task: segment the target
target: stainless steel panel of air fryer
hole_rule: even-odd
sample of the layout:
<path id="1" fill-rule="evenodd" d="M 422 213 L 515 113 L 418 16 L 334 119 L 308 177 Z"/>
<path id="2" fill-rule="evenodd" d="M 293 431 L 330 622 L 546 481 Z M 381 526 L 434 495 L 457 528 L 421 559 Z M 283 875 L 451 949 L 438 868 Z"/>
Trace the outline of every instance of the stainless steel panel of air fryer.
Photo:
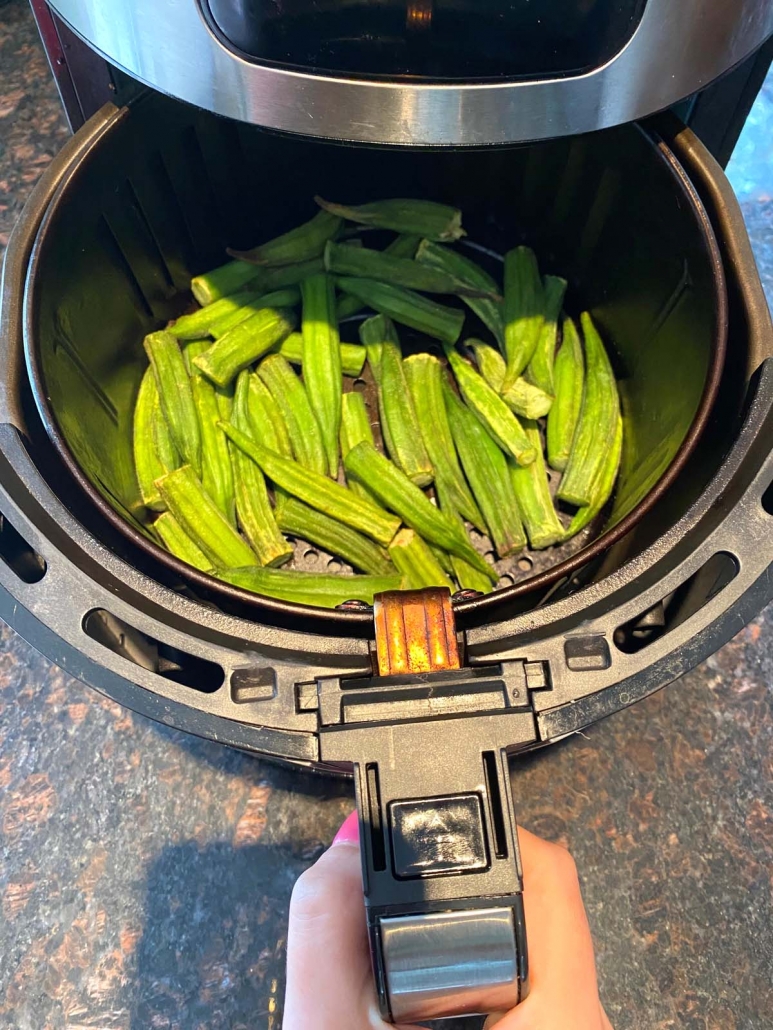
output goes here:
<path id="1" fill-rule="evenodd" d="M 306 135 L 365 142 L 411 145 L 476 145 L 540 139 L 584 132 L 630 121 L 662 109 L 705 86 L 748 56 L 773 33 L 773 6 L 766 0 L 614 0 L 548 0 L 528 4 L 491 0 L 289 0 L 280 4 L 259 0 L 183 0 L 173 5 L 151 0 L 54 0 L 51 6 L 73 30 L 124 72 L 164 92 L 230 118 Z"/>

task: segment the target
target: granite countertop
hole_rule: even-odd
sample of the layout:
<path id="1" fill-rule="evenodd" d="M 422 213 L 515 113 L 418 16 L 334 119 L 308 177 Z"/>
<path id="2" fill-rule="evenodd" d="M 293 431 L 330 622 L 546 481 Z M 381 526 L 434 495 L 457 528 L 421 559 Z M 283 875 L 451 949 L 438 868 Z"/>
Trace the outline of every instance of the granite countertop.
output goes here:
<path id="1" fill-rule="evenodd" d="M 279 1030 L 286 909 L 294 877 L 317 855 L 353 803 L 347 782 L 294 773 L 159 726 L 119 708 L 48 663 L 6 628 L 0 634 L 0 1028 L 27 1030 Z M 771 1023 L 773 991 L 773 613 L 769 609 L 703 666 L 656 696 L 567 741 L 518 762 L 513 783 L 521 823 L 570 847 L 579 864 L 597 949 L 602 995 L 616 1030 L 755 1030 Z M 31 186 L 68 135 L 26 3 L 14 0 L 0 9 L 0 253 Z M 767 84 L 729 171 L 741 197 L 769 294 L 773 296 L 773 83 Z"/>

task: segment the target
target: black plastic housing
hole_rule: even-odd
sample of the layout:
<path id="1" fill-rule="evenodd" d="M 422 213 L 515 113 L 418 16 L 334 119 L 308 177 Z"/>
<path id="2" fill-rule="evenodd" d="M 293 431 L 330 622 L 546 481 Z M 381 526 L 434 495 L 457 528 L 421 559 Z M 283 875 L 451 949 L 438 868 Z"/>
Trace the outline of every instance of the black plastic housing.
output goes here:
<path id="1" fill-rule="evenodd" d="M 532 739 L 515 747 L 538 746 L 624 706 L 675 678 L 721 645 L 771 597 L 767 569 L 773 552 L 766 493 L 773 474 L 770 457 L 772 381 L 765 361 L 773 350 L 773 331 L 737 205 L 720 169 L 688 130 L 666 119 L 568 143 L 505 152 L 400 155 L 358 151 L 371 169 L 383 166 L 395 175 L 402 157 L 413 187 L 451 198 L 489 170 L 490 197 L 503 203 L 530 183 L 535 219 L 540 197 L 556 211 L 540 243 L 556 268 L 565 268 L 602 321 L 619 318 L 612 335 L 621 339 L 672 295 L 685 267 L 669 257 L 668 242 L 681 249 L 679 204 L 663 195 L 664 216 L 655 222 L 640 216 L 634 238 L 628 221 L 605 222 L 603 212 L 613 197 L 655 194 L 663 167 L 677 169 L 686 190 L 701 200 L 718 243 L 717 259 L 727 281 L 728 358 L 713 412 L 694 455 L 639 525 L 602 556 L 583 565 L 549 594 L 505 596 L 457 607 L 468 662 L 475 664 L 514 660 L 522 665 Z M 154 96 L 129 109 L 106 108 L 61 151 L 39 184 L 10 243 L 2 283 L 3 380 L 0 382 L 0 615 L 66 670 L 133 708 L 182 728 L 295 763 L 318 764 L 325 758 L 319 719 L 318 678 L 371 675 L 369 617 L 340 621 L 267 611 L 259 618 L 239 597 L 195 588 L 184 578 L 137 549 L 90 502 L 62 462 L 41 423 L 24 364 L 24 333 L 30 351 L 40 342 L 36 335 L 46 300 L 36 300 L 57 219 L 82 203 L 75 191 L 94 167 L 113 184 L 112 221 L 129 234 L 136 211 L 125 203 L 126 155 L 134 147 L 152 168 L 154 148 L 176 137 L 173 129 L 206 118 L 214 148 L 210 165 L 227 185 L 245 174 L 241 156 L 267 139 L 289 156 L 251 185 L 253 198 L 280 186 L 285 195 L 307 197 L 308 164 L 290 158 L 319 155 L 314 179 L 333 196 L 353 152 L 239 129 Z M 134 319 L 129 346 L 135 347 L 144 323 L 174 313 L 188 270 L 217 261 L 224 239 L 210 237 L 207 218 L 229 227 L 243 224 L 246 244 L 259 200 L 228 190 L 193 193 L 183 235 L 195 257 L 189 263 L 168 262 L 171 281 L 159 280 L 152 308 L 123 299 L 124 312 Z M 716 314 L 695 303 L 700 280 L 690 277 L 661 365 L 676 377 L 680 351 L 699 338 L 692 327 L 710 325 Z M 643 265 L 632 286 L 617 274 L 612 255 L 626 261 L 626 248 L 673 271 L 651 295 Z M 572 200 L 588 176 L 606 185 L 579 235 L 566 232 Z M 182 134 L 180 160 L 196 169 L 197 133 Z M 604 231 L 617 234 L 617 245 L 601 263 L 599 241 Z M 267 235 L 302 212 L 288 210 L 265 224 Z M 610 304 L 615 289 L 628 289 L 634 307 Z M 118 298 L 105 296 L 103 317 L 118 318 Z M 430 744 L 443 719 L 423 723 Z M 180 175 L 181 188 L 192 189 L 195 175 Z M 73 265 L 84 261 L 71 239 Z M 347 759 L 327 757 L 327 763 L 342 768 Z M 608 276 L 594 279 L 596 262 Z"/>

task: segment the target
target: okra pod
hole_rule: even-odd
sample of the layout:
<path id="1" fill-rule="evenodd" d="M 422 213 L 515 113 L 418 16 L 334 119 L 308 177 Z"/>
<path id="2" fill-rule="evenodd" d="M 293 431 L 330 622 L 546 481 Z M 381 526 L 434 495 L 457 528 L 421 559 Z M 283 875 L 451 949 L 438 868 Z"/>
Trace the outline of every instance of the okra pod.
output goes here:
<path id="1" fill-rule="evenodd" d="M 253 265 L 237 260 L 233 260 L 206 273 L 193 277 L 191 281 L 191 288 L 194 298 L 204 307 L 222 298 L 230 295 L 242 289 L 255 278 L 258 273 Z"/>
<path id="2" fill-rule="evenodd" d="M 342 400 L 342 420 L 340 436 L 341 453 L 343 460 L 354 446 L 363 441 L 375 445 L 374 437 L 369 415 L 362 394 L 355 391 L 344 393 Z M 370 500 L 375 501 L 370 492 L 355 479 L 347 484 L 353 493 Z"/>
<path id="3" fill-rule="evenodd" d="M 194 541 L 214 567 L 236 567 L 255 564 L 256 556 L 248 545 L 228 522 L 215 503 L 204 490 L 199 479 L 189 464 L 160 478 L 157 482 L 162 498 L 182 528 Z"/>
<path id="4" fill-rule="evenodd" d="M 389 547 L 389 555 L 394 565 L 403 577 L 403 589 L 416 590 L 428 587 L 446 587 L 453 593 L 453 584 L 442 568 L 432 550 L 422 538 L 413 529 L 403 529 L 398 532 Z"/>
<path id="5" fill-rule="evenodd" d="M 166 511 L 157 518 L 153 524 L 154 529 L 169 552 L 181 560 L 202 571 L 207 572 L 211 571 L 213 565 L 198 545 L 183 528 L 171 512 Z"/>
<path id="6" fill-rule="evenodd" d="M 135 468 L 142 503 L 151 510 L 162 511 L 165 507 L 155 483 L 157 479 L 177 466 L 179 461 L 161 410 L 156 381 L 152 367 L 148 367 L 141 382 L 134 409 L 133 432 L 133 449 Z M 162 446 L 169 448 L 164 453 L 157 443 L 157 432 L 166 439 Z"/>
<path id="7" fill-rule="evenodd" d="M 201 469 L 201 438 L 199 424 L 190 381 L 179 345 L 175 337 L 163 330 L 145 336 L 144 346 L 155 376 L 160 403 L 171 437 L 179 454 L 198 474 Z"/>
<path id="8" fill-rule="evenodd" d="M 366 305 L 398 322 L 445 342 L 454 343 L 458 340 L 464 321 L 463 311 L 442 305 L 416 292 L 400 287 L 361 278 L 344 277 L 337 280 L 338 286 L 346 293 L 356 296 Z"/>
<path id="9" fill-rule="evenodd" d="M 357 248 L 328 241 L 324 255 L 325 269 L 338 275 L 372 279 L 381 282 L 409 288 L 421 292 L 458 295 L 463 297 L 483 295 L 495 300 L 497 295 L 483 291 L 441 269 L 412 260 L 393 256 L 383 252 L 362 247 Z"/>
<path id="10" fill-rule="evenodd" d="M 239 448 L 260 467 L 270 480 L 288 493 L 316 509 L 362 532 L 384 546 L 389 544 L 400 526 L 400 520 L 372 503 L 354 494 L 349 490 L 323 475 L 312 471 L 295 462 L 282 457 L 264 448 L 230 424 L 224 424 L 224 430 Z"/>
<path id="11" fill-rule="evenodd" d="M 243 323 L 255 314 L 266 308 L 289 308 L 299 306 L 301 298 L 300 291 L 297 287 L 289 287 L 268 292 L 264 292 L 247 304 L 236 310 L 223 315 L 213 321 L 209 329 L 209 335 L 218 340 L 230 330 Z"/>
<path id="12" fill-rule="evenodd" d="M 258 302 L 265 291 L 251 288 L 247 288 L 215 301 L 191 313 L 179 317 L 167 330 L 179 340 L 194 340 L 210 335 L 213 326 L 229 318 L 235 317 L 244 311 L 249 312 L 250 305 Z"/>
<path id="13" fill-rule="evenodd" d="M 619 471 L 622 453 L 623 433 L 623 424 L 622 417 L 618 416 L 613 444 L 606 456 L 593 487 L 593 498 L 590 504 L 579 509 L 575 514 L 565 534 L 564 539 L 570 539 L 592 522 L 603 509 L 612 495 Z"/>
<path id="14" fill-rule="evenodd" d="M 341 421 L 342 377 L 339 334 L 336 313 L 335 291 L 331 277 L 322 274 L 304 280 L 301 287 L 302 293 L 303 377 L 309 401 L 319 425 L 329 474 L 333 478 L 337 477 L 339 464 L 339 433 Z"/>
<path id="15" fill-rule="evenodd" d="M 260 445 L 284 457 L 293 458 L 293 452 L 290 438 L 282 411 L 267 386 L 256 373 L 245 371 L 239 374 L 246 377 L 247 384 L 246 397 L 246 418 L 247 428 L 240 426 L 242 430 L 249 433 Z"/>
<path id="16" fill-rule="evenodd" d="M 203 376 L 197 373 L 191 377 L 191 385 L 200 427 L 202 446 L 202 486 L 230 522 L 235 523 L 235 503 L 234 480 L 228 441 L 218 425 L 221 418 L 215 387 Z"/>
<path id="17" fill-rule="evenodd" d="M 387 199 L 357 206 L 350 206 L 332 203 L 315 196 L 315 202 L 326 211 L 350 221 L 376 228 L 389 229 L 401 233 L 412 233 L 431 240 L 451 242 L 466 235 L 461 225 L 462 214 L 459 209 L 429 201 L 413 199 Z"/>
<path id="18" fill-rule="evenodd" d="M 504 401 L 513 412 L 526 418 L 535 419 L 541 418 L 549 412 L 553 403 L 553 397 L 520 376 L 508 391 L 501 393 L 505 375 L 506 365 L 501 353 L 490 345 L 477 340 L 468 341 L 473 348 L 480 373 L 492 389 L 501 394 Z"/>
<path id="19" fill-rule="evenodd" d="M 385 506 L 399 515 L 404 522 L 426 540 L 468 561 L 483 572 L 496 577 L 496 573 L 472 547 L 462 527 L 451 515 L 438 509 L 417 486 L 410 481 L 398 468 L 366 442 L 362 442 L 350 451 L 343 463 L 348 474 L 360 480 Z"/>
<path id="20" fill-rule="evenodd" d="M 500 348 L 504 350 L 504 308 L 499 297 L 500 289 L 494 279 L 474 261 L 452 249 L 425 239 L 420 243 L 416 257 L 416 261 L 444 271 L 469 284 L 489 296 L 463 296 L 463 300 L 493 334 Z"/>
<path id="21" fill-rule="evenodd" d="M 535 255 L 530 248 L 521 246 L 505 254 L 504 277 L 504 309 L 506 373 L 502 391 L 509 389 L 529 364 L 538 343 L 544 317 L 542 284 Z"/>
<path id="22" fill-rule="evenodd" d="M 406 259 L 412 259 L 415 255 L 419 240 L 417 236 L 409 234 L 403 234 L 396 237 L 384 250 L 385 254 Z M 339 324 L 345 319 L 350 318 L 363 310 L 366 306 L 361 300 L 353 295 L 344 295 L 338 299 L 337 312 Z"/>
<path id="23" fill-rule="evenodd" d="M 248 251 L 228 250 L 229 255 L 242 261 L 261 266 L 280 266 L 296 264 L 318 257 L 323 253 L 326 242 L 336 236 L 342 226 L 342 219 L 336 215 L 321 210 L 309 221 L 270 241 Z"/>
<path id="24" fill-rule="evenodd" d="M 382 548 L 352 528 L 304 504 L 296 498 L 286 496 L 277 513 L 277 521 L 283 531 L 320 547 L 329 553 L 337 556 L 351 566 L 371 575 L 393 575 L 395 570 Z"/>
<path id="25" fill-rule="evenodd" d="M 286 360 L 278 354 L 271 354 L 258 367 L 258 373 L 282 413 L 296 460 L 308 470 L 324 475 L 328 467 L 320 428 L 316 416 L 311 407 L 305 387 Z"/>
<path id="26" fill-rule="evenodd" d="M 280 532 L 269 498 L 265 479 L 260 468 L 236 446 L 229 441 L 234 472 L 236 511 L 240 528 L 254 550 L 260 565 L 274 567 L 285 563 L 292 557 L 293 548 Z M 250 374 L 244 370 L 237 381 L 232 416 L 232 423 L 242 432 L 247 433 L 249 429 L 249 408 Z M 223 422 L 218 427 L 222 433 Z"/>
<path id="27" fill-rule="evenodd" d="M 359 329 L 359 335 L 366 352 L 368 362 L 374 381 L 378 385 L 381 380 L 381 360 L 383 340 L 387 332 L 387 324 L 391 324 L 385 316 L 377 315 L 361 322 Z"/>
<path id="28" fill-rule="evenodd" d="M 481 531 L 485 532 L 484 518 L 469 488 L 459 463 L 443 395 L 443 381 L 445 374 L 441 361 L 433 355 L 421 353 L 408 357 L 403 363 L 421 433 L 434 471 L 435 486 L 441 501 L 441 505 L 459 513 Z"/>
<path id="29" fill-rule="evenodd" d="M 499 557 L 503 558 L 518 552 L 526 546 L 526 538 L 519 513 L 513 486 L 505 456 L 476 416 L 452 390 L 447 381 L 443 380 L 443 393 L 454 441 L 463 467 L 484 517 L 489 536 Z"/>
<path id="30" fill-rule="evenodd" d="M 613 442 L 620 409 L 617 385 L 607 353 L 590 315 L 586 312 L 581 317 L 585 346 L 586 364 L 585 381 L 581 411 L 568 462 L 559 487 L 558 496 L 561 500 L 579 507 L 587 506 L 592 502 L 594 484 L 606 456 Z"/>
<path id="31" fill-rule="evenodd" d="M 205 353 L 194 359 L 194 364 L 210 379 L 219 386 L 227 386 L 241 370 L 247 367 L 268 351 L 295 328 L 296 320 L 294 312 L 286 308 L 266 308 L 257 312 L 245 321 L 237 325 L 216 341 Z"/>
<path id="32" fill-rule="evenodd" d="M 391 458 L 410 480 L 419 486 L 427 486 L 432 482 L 434 469 L 427 452 L 403 365 L 399 341 L 391 320 L 382 315 L 368 321 L 373 333 L 379 337 L 380 360 L 379 365 L 379 400 L 382 417 L 381 425 Z"/>
<path id="33" fill-rule="evenodd" d="M 465 590 L 474 590 L 483 594 L 491 593 L 492 587 L 491 578 L 461 559 L 455 556 L 451 556 L 452 570 L 460 589 Z"/>
<path id="34" fill-rule="evenodd" d="M 531 547 L 536 550 L 544 549 L 562 540 L 564 535 L 564 529 L 557 515 L 550 493 L 548 476 L 544 460 L 539 428 L 536 422 L 528 421 L 524 427 L 535 448 L 537 457 L 533 463 L 526 467 L 519 467 L 512 463 L 510 470 L 518 507 Z"/>
<path id="35" fill-rule="evenodd" d="M 358 344 L 346 343 L 341 342 L 340 347 L 341 370 L 343 375 L 355 378 L 359 377 L 363 369 L 366 357 L 366 351 L 364 347 Z M 301 332 L 292 332 L 274 349 L 289 362 L 296 365 L 302 365 L 303 357 L 303 337 Z"/>
<path id="36" fill-rule="evenodd" d="M 562 343 L 555 360 L 554 371 L 555 398 L 547 419 L 547 452 L 549 465 L 559 471 L 564 471 L 568 462 L 582 404 L 584 384 L 584 361 L 581 343 L 574 323 L 569 317 L 563 320 Z"/>
<path id="37" fill-rule="evenodd" d="M 550 396 L 554 395 L 554 365 L 558 324 L 567 286 L 566 279 L 548 275 L 543 280 L 543 320 L 537 345 L 527 368 L 526 378 Z"/>
<path id="38" fill-rule="evenodd" d="M 220 569 L 216 575 L 224 581 L 248 591 L 288 602 L 318 607 L 335 608 L 349 600 L 358 600 L 372 605 L 375 595 L 401 587 L 400 575 L 382 576 L 317 574 L 293 570 L 275 570 L 256 567 Z"/>
<path id="39" fill-rule="evenodd" d="M 520 464 L 526 465 L 534 461 L 536 456 L 534 448 L 516 417 L 504 401 L 488 384 L 479 373 L 450 346 L 446 345 L 445 352 L 461 393 L 468 405 L 502 449 Z"/>

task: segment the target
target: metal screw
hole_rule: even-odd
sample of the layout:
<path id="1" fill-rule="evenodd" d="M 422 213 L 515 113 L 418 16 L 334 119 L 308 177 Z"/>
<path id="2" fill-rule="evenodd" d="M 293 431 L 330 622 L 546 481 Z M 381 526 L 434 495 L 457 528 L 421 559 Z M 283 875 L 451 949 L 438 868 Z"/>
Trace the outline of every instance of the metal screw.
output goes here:
<path id="1" fill-rule="evenodd" d="M 367 603 L 357 599 L 351 599 L 343 602 L 337 606 L 337 610 L 352 611 L 357 611 L 368 612 L 372 610 L 372 606 Z"/>

